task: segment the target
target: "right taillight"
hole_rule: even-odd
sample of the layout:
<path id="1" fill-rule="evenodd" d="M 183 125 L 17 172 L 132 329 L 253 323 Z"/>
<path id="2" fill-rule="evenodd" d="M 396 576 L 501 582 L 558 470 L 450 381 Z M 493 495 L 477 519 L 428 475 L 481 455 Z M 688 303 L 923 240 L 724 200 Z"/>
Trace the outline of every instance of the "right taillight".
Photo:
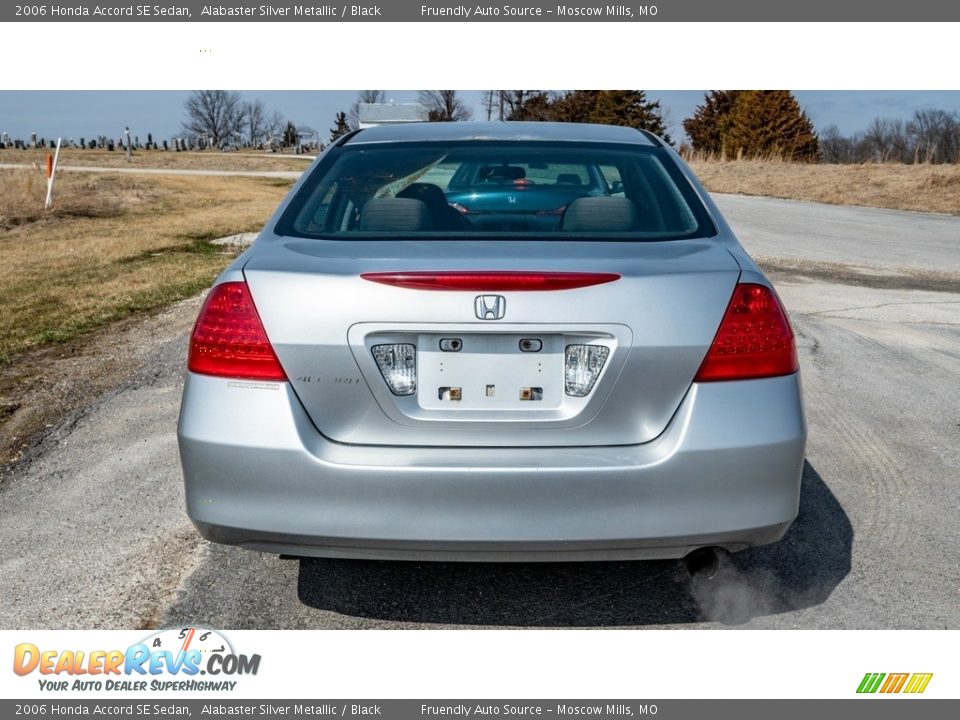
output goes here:
<path id="1" fill-rule="evenodd" d="M 195 373 L 223 377 L 256 380 L 286 380 L 286 376 L 267 336 L 246 282 L 225 282 L 213 288 L 202 307 L 191 337 L 188 358 L 188 369 Z"/>
<path id="2" fill-rule="evenodd" d="M 793 333 L 786 315 L 776 295 L 770 288 L 757 284 L 743 283 L 737 285 L 713 342 L 695 378 L 696 382 L 754 379 L 792 374 L 798 370 L 798 361 Z"/>

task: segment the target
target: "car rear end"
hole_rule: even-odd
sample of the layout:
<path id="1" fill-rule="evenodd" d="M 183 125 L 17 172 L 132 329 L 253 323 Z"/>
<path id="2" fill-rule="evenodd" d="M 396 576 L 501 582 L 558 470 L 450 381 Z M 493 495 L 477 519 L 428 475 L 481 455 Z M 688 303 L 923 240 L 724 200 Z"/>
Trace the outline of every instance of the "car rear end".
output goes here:
<path id="1" fill-rule="evenodd" d="M 787 318 L 769 283 L 747 257 L 700 186 L 672 150 L 631 129 L 570 126 L 475 126 L 456 127 L 363 130 L 320 158 L 269 223 L 257 243 L 218 280 L 201 312 L 192 339 L 179 431 L 189 514 L 206 538 L 260 550 L 334 557 L 470 560 L 558 560 L 681 557 L 702 546 L 740 549 L 777 540 L 797 514 L 805 432 L 795 346 Z"/>

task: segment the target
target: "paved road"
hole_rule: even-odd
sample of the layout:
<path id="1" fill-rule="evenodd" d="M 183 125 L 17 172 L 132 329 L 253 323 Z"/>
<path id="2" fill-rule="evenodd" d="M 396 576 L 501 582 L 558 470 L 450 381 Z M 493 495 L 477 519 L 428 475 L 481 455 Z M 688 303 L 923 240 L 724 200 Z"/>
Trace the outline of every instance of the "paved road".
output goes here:
<path id="1" fill-rule="evenodd" d="M 960 272 L 960 218 L 948 215 L 858 207 L 837 206 L 788 200 L 730 195 L 715 195 L 715 200 L 752 255 L 828 263 L 840 263 L 876 269 L 915 269 Z"/>
<path id="2" fill-rule="evenodd" d="M 960 628 L 960 388 L 960 291 L 929 291 L 918 275 L 893 271 L 902 265 L 940 272 L 960 257 L 960 219 L 729 197 L 719 199 L 752 253 L 794 261 L 791 271 L 773 273 L 798 333 L 810 431 L 800 519 L 782 542 L 740 554 L 719 582 L 695 587 L 673 562 L 554 565 L 457 565 L 283 559 L 200 542 L 185 516 L 174 433 L 188 330 L 199 301 L 184 302 L 118 339 L 118 346 L 145 347 L 137 372 L 120 387 L 50 433 L 40 454 L 0 489 L 0 578 L 10 602 L 0 603 L 0 628 L 163 626 L 195 621 L 226 628 L 337 628 L 455 626 L 604 626 L 817 628 Z M 857 267 L 837 273 L 807 272 L 800 260 L 825 258 Z"/>

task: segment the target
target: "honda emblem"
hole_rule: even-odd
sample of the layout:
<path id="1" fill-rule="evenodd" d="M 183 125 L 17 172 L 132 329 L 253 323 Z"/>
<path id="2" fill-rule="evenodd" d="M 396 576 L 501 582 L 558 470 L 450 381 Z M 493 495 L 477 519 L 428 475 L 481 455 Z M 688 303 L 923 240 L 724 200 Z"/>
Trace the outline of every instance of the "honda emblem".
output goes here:
<path id="1" fill-rule="evenodd" d="M 497 320 L 503 318 L 505 314 L 506 301 L 504 297 L 499 295 L 480 295 L 475 298 L 475 313 L 477 318 L 483 320 Z"/>

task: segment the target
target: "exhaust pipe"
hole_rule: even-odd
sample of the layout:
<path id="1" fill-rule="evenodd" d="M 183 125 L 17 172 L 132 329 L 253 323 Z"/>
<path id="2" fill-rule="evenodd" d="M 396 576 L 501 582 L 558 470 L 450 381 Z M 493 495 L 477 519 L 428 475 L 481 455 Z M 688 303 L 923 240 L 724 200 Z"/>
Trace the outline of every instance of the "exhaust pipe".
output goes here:
<path id="1" fill-rule="evenodd" d="M 683 561 L 687 571 L 692 578 L 708 580 L 714 578 L 718 573 L 721 567 L 729 557 L 729 552 L 723 548 L 717 547 L 705 547 L 696 549 L 684 557 Z"/>

